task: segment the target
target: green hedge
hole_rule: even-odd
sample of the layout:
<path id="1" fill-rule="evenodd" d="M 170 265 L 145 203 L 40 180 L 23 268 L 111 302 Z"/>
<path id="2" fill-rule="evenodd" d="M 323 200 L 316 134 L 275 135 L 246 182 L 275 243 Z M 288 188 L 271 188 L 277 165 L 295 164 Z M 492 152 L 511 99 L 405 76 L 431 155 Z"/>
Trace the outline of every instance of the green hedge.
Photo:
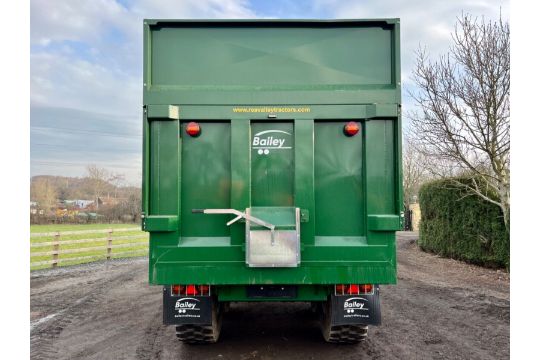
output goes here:
<path id="1" fill-rule="evenodd" d="M 424 184 L 419 191 L 419 201 L 421 212 L 421 216 L 419 246 L 424 250 L 436 253 L 442 256 L 466 261 L 472 263 L 490 267 L 504 267 L 509 268 L 510 257 L 509 236 L 505 228 L 502 213 L 499 207 L 476 196 L 464 196 L 464 191 L 455 187 L 455 180 L 466 182 L 471 180 L 466 178 L 457 178 L 434 181 Z"/>

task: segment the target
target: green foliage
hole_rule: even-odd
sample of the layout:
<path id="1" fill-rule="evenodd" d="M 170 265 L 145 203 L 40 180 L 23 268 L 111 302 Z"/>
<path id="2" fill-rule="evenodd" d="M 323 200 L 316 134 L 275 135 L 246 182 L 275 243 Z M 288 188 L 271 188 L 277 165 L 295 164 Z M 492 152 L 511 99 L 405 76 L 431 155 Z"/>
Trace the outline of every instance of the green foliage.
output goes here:
<path id="1" fill-rule="evenodd" d="M 419 245 L 423 250 L 433 252 L 443 256 L 461 260 L 489 267 L 504 267 L 509 268 L 510 256 L 509 235 L 504 224 L 502 212 L 498 206 L 473 195 L 467 195 L 464 189 L 456 185 L 456 181 L 465 184 L 471 181 L 470 178 L 455 178 L 435 181 L 424 184 L 419 190 L 419 200 L 421 211 L 421 219 Z"/>

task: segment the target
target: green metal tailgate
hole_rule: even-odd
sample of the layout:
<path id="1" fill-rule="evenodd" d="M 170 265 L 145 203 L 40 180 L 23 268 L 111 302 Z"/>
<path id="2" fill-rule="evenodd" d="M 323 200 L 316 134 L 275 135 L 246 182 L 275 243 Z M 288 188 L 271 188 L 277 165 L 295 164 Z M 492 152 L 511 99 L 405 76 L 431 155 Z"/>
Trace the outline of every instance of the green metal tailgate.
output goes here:
<path id="1" fill-rule="evenodd" d="M 283 284 L 396 283 L 395 231 L 400 228 L 401 193 L 401 138 L 399 42 L 399 21 L 394 19 L 332 21 L 302 20 L 219 21 L 145 20 L 143 191 L 143 228 L 150 232 L 150 258 L 149 279 L 152 284 L 188 283 L 221 284 Z M 281 230 L 295 231 L 294 212 L 299 208 L 299 265 L 289 267 L 255 267 L 246 265 L 246 223 L 242 220 L 226 226 L 235 216 L 193 213 L 192 209 L 233 209 L 250 212 L 263 220 L 281 225 Z M 352 137 L 344 135 L 343 128 L 349 120 L 359 124 L 360 132 Z M 198 122 L 202 133 L 194 138 L 184 130 L 189 122 Z"/>

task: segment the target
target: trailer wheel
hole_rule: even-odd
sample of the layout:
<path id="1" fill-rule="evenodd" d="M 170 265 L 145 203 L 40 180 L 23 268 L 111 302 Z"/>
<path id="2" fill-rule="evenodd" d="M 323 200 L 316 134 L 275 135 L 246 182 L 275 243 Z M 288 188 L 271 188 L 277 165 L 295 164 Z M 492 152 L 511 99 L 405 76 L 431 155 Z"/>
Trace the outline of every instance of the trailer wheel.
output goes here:
<path id="1" fill-rule="evenodd" d="M 353 325 L 336 325 L 332 326 L 331 323 L 332 305 L 330 299 L 321 304 L 320 311 L 322 312 L 321 323 L 321 328 L 324 340 L 331 343 L 350 344 L 354 344 L 366 340 L 368 333 L 368 325 L 363 325 L 359 324 Z"/>
<path id="2" fill-rule="evenodd" d="M 218 341 L 220 334 L 222 322 L 222 305 L 215 300 L 212 307 L 212 325 L 200 325 L 188 324 L 176 326 L 176 336 L 181 341 L 188 344 L 204 344 L 215 343 Z"/>

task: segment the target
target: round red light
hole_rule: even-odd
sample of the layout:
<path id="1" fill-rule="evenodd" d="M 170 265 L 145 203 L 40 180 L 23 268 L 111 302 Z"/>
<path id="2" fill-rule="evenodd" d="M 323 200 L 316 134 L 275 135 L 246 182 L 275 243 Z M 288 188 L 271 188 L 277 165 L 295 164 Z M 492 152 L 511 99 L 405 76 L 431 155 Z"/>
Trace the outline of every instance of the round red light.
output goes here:
<path id="1" fill-rule="evenodd" d="M 353 136 L 357 134 L 358 133 L 360 129 L 358 124 L 356 122 L 352 121 L 349 121 L 344 127 L 344 131 L 345 135 L 349 136 Z"/>
<path id="2" fill-rule="evenodd" d="M 201 132 L 201 129 L 199 124 L 195 122 L 191 122 L 187 124 L 186 129 L 186 133 L 193 137 L 199 136 Z"/>

